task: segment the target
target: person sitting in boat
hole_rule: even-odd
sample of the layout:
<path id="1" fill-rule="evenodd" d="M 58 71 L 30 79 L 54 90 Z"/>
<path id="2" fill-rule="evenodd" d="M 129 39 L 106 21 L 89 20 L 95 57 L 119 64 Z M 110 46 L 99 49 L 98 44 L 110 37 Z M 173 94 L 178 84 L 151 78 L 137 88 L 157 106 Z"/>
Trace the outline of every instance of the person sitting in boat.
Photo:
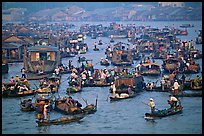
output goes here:
<path id="1" fill-rule="evenodd" d="M 105 59 L 101 58 L 101 62 L 105 61 L 103 60 Z"/>
<path id="2" fill-rule="evenodd" d="M 194 82 L 193 82 L 195 87 L 198 87 L 199 85 L 199 76 L 198 74 L 194 80 Z"/>
<path id="3" fill-rule="evenodd" d="M 3 83 L 2 86 L 2 95 L 6 89 L 5 85 Z"/>
<path id="4" fill-rule="evenodd" d="M 89 76 L 89 83 L 91 84 L 95 83 L 94 82 L 92 75 L 90 78 Z"/>
<path id="5" fill-rule="evenodd" d="M 79 111 L 80 109 L 81 111 L 82 104 L 76 100 L 75 103 L 75 104 Z"/>
<path id="6" fill-rule="evenodd" d="M 58 66 L 57 69 L 56 67 L 54 71 L 57 77 L 58 75 L 59 77 L 60 71 L 59 67 Z"/>
<path id="7" fill-rule="evenodd" d="M 84 84 L 85 83 L 87 78 L 85 73 L 84 71 L 81 75 L 82 79 L 82 84 Z"/>
<path id="8" fill-rule="evenodd" d="M 32 99 L 28 99 L 26 103 L 25 101 L 25 107 L 28 108 L 32 106 Z"/>
<path id="9" fill-rule="evenodd" d="M 164 91 L 166 80 L 165 82 L 164 76 L 161 81 L 162 92 L 163 91 Z"/>
<path id="10" fill-rule="evenodd" d="M 148 99 L 150 100 L 149 104 L 147 105 L 149 105 L 151 109 L 151 113 L 153 113 L 155 110 L 155 104 L 152 98 Z"/>
<path id="11" fill-rule="evenodd" d="M 14 77 L 12 76 L 10 80 L 10 83 L 14 83 L 15 81 Z"/>
<path id="12" fill-rule="evenodd" d="M 132 95 L 131 89 L 131 85 L 129 85 L 128 88 L 128 95 Z"/>
<path id="13" fill-rule="evenodd" d="M 150 85 L 148 86 L 151 91 L 155 85 L 155 83 L 153 82 L 151 83 L 147 83 Z"/>
<path id="14" fill-rule="evenodd" d="M 24 86 L 20 86 L 19 91 L 20 92 L 28 91 L 29 89 L 25 86 L 27 85 L 22 85 Z"/>
<path id="15" fill-rule="evenodd" d="M 170 103 L 171 108 L 175 108 L 177 105 L 178 99 L 175 97 L 171 95 L 169 95 L 170 100 L 169 98 L 168 103 L 169 105 Z"/>
<path id="16" fill-rule="evenodd" d="M 71 96 L 69 96 L 66 101 L 66 104 L 71 107 L 75 106 L 74 105 L 74 101 Z"/>
<path id="17" fill-rule="evenodd" d="M 151 63 L 151 61 L 149 57 L 148 56 L 147 63 Z"/>
<path id="18" fill-rule="evenodd" d="M 43 75 L 44 71 L 43 73 L 43 70 L 39 70 L 39 74 L 42 75 Z"/>
<path id="19" fill-rule="evenodd" d="M 18 75 L 16 75 L 15 80 L 16 82 L 20 82 L 20 79 Z"/>

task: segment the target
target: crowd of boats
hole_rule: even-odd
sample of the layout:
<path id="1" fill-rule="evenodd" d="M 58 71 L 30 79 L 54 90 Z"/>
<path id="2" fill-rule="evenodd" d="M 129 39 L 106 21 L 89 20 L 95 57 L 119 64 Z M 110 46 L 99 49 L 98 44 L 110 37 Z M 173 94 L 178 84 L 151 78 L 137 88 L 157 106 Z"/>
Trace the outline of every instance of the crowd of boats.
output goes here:
<path id="1" fill-rule="evenodd" d="M 85 25 L 80 27 L 80 31 L 67 32 L 67 28 L 60 25 L 53 25 L 37 26 L 32 24 L 23 26 L 29 28 L 31 32 L 24 32 L 25 37 L 36 32 L 37 35 L 33 36 L 33 43 L 23 43 L 22 49 L 24 66 L 21 70 L 22 74 L 21 78 L 17 75 L 11 78 L 10 81 L 2 83 L 2 97 L 21 97 L 33 95 L 32 98 L 21 100 L 20 105 L 21 111 L 36 111 L 36 117 L 38 125 L 62 124 L 80 120 L 86 115 L 97 111 L 97 97 L 95 104 L 88 104 L 85 99 L 86 105 L 83 109 L 79 101 L 72 99 L 71 94 L 83 91 L 83 87 L 110 87 L 109 91 L 111 96 L 109 98 L 111 102 L 135 97 L 140 93 L 144 91 L 152 91 L 167 92 L 178 97 L 191 97 L 195 96 L 202 97 L 202 76 L 197 75 L 195 79 L 187 79 L 185 74 L 200 73 L 200 65 L 195 60 L 202 58 L 201 52 L 196 49 L 195 40 L 183 41 L 175 37 L 178 35 L 187 35 L 187 28 L 183 31 L 179 29 L 166 27 L 162 29 L 152 28 L 149 26 L 136 26 L 132 24 L 125 26 L 113 23 L 108 28 L 101 25 L 93 26 Z M 114 67 L 101 69 L 94 68 L 93 62 L 82 55 L 88 52 L 89 46 L 84 41 L 85 35 L 92 37 L 110 37 L 110 43 L 103 42 L 101 38 L 92 45 L 94 51 L 102 50 L 101 45 L 106 44 L 104 57 L 97 62 L 104 66 L 112 65 Z M 55 98 L 58 91 L 61 82 L 67 81 L 69 85 L 65 90 L 68 97 L 61 97 Z M 53 120 L 48 120 L 47 115 L 53 109 L 65 115 L 74 115 L 67 117 L 68 116 Z M 81 66 L 74 66 L 70 59 L 67 66 L 61 63 L 61 59 L 65 57 L 74 57 L 78 55 L 78 62 Z M 2 54 L 4 59 L 2 61 L 5 65 L 10 58 L 8 51 L 13 50 L 6 45 Z M 162 81 L 150 82 L 144 82 L 144 76 L 149 76 L 162 77 Z M 161 111 L 165 115 L 170 115 L 182 110 L 181 104 L 177 110 L 170 108 Z M 18 26 L 15 26 L 15 29 L 9 33 L 6 28 L 2 31 L 7 30 L 5 33 L 18 36 L 19 32 Z M 29 80 L 39 80 L 39 85 L 34 84 L 36 88 L 34 89 L 30 88 Z M 70 75 L 65 81 L 61 81 L 61 74 L 70 73 Z M 115 38 L 127 38 L 128 43 L 114 41 Z M 155 59 L 161 59 L 163 63 L 162 65 L 155 62 Z M 134 67 L 134 61 L 140 62 Z M 148 116 L 151 114 L 147 113 L 144 115 Z M 156 112 L 154 116 L 160 115 Z M 125 66 L 133 66 L 132 68 Z M 161 84 L 158 86 L 157 82 Z"/>

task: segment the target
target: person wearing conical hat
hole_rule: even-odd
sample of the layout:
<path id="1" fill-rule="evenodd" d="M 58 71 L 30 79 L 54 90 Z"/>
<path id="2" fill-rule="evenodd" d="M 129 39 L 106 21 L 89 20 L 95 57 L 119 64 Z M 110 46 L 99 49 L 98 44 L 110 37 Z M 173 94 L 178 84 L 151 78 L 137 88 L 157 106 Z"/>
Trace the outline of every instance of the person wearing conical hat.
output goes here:
<path id="1" fill-rule="evenodd" d="M 151 112 L 152 114 L 155 110 L 155 106 L 154 102 L 152 98 L 148 99 L 150 100 L 149 105 L 151 109 Z"/>

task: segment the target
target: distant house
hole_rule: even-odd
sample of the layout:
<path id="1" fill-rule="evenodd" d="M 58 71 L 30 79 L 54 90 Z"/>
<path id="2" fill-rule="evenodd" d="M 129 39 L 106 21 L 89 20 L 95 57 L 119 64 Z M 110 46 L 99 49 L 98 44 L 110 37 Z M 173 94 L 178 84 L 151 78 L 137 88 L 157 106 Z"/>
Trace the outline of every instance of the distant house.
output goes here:
<path id="1" fill-rule="evenodd" d="M 22 37 L 14 35 L 10 35 L 6 37 L 3 37 L 2 42 L 2 56 L 8 59 L 8 62 L 19 62 L 23 61 L 23 45 L 32 45 L 34 42 L 32 38 L 28 37 Z"/>
<path id="2" fill-rule="evenodd" d="M 185 6 L 184 2 L 158 2 L 158 6 L 160 7 L 164 7 L 168 6 L 173 7 L 184 7 Z"/>

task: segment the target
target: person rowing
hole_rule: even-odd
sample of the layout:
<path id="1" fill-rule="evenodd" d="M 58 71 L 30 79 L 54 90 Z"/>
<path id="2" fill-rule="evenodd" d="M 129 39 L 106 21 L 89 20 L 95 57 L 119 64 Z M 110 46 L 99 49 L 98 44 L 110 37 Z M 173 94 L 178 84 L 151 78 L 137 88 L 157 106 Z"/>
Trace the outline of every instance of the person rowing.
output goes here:
<path id="1" fill-rule="evenodd" d="M 176 108 L 178 100 L 177 98 L 171 95 L 169 95 L 170 100 L 169 98 L 168 103 L 169 105 L 170 103 L 171 108 Z"/>
<path id="2" fill-rule="evenodd" d="M 155 109 L 155 104 L 152 98 L 148 99 L 150 100 L 149 104 L 147 105 L 149 105 L 151 109 L 151 113 L 154 113 Z"/>

